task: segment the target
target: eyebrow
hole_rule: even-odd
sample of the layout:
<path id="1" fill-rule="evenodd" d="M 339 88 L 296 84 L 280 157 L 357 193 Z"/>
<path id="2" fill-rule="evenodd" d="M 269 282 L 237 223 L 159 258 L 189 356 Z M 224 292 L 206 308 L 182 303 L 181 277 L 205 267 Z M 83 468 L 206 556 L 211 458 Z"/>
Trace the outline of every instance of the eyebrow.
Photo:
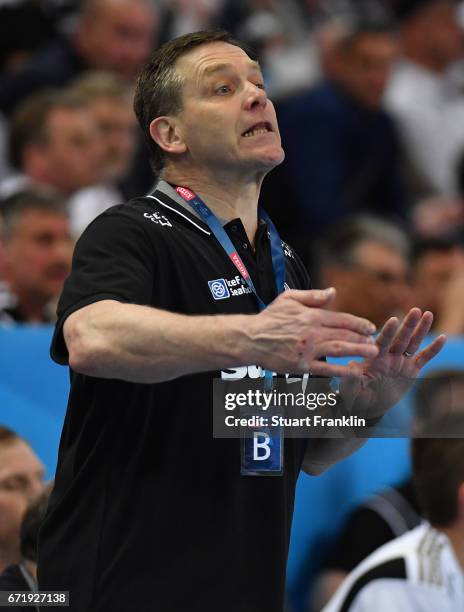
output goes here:
<path id="1" fill-rule="evenodd" d="M 221 63 L 211 66 L 207 67 L 204 71 L 202 77 L 208 77 L 212 76 L 217 73 L 229 71 L 233 70 L 233 65 L 226 63 Z M 255 70 L 261 72 L 261 67 L 257 61 L 251 60 L 250 65 L 250 70 Z"/>

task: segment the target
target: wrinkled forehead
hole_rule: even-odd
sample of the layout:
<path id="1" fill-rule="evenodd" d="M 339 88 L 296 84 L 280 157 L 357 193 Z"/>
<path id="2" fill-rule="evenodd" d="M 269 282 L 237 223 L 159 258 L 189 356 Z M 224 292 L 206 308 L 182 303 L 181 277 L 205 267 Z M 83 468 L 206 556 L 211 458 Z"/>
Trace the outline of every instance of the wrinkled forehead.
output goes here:
<path id="1" fill-rule="evenodd" d="M 206 80 L 218 74 L 237 71 L 261 72 L 259 64 L 248 56 L 246 52 L 240 47 L 224 42 L 215 42 L 199 46 L 189 51 L 180 57 L 176 63 L 176 71 L 184 80 L 185 86 L 192 87 L 197 87 Z"/>

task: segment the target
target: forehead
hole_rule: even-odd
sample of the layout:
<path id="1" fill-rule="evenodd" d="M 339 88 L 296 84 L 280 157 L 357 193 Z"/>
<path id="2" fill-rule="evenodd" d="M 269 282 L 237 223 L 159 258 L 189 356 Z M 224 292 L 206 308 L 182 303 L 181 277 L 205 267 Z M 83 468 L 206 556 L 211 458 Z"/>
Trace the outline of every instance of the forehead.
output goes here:
<path id="1" fill-rule="evenodd" d="M 407 266 L 407 262 L 404 256 L 392 246 L 379 242 L 371 240 L 366 240 L 357 245 L 354 252 L 359 263 L 368 263 L 374 265 L 390 266 L 395 266 L 403 268 Z"/>
<path id="2" fill-rule="evenodd" d="M 247 70 L 260 70 L 259 64 L 250 58 L 243 49 L 234 45 L 223 42 L 216 42 L 198 46 L 180 57 L 176 65 L 178 72 L 184 76 L 187 81 L 201 79 L 213 75 L 218 71 L 230 69 Z"/>
<path id="3" fill-rule="evenodd" d="M 62 231 L 64 232 L 68 230 L 69 220 L 65 214 L 61 214 L 56 211 L 43 210 L 31 208 L 22 212 L 18 218 L 16 227 L 15 236 L 34 235 L 45 230 L 48 231 Z"/>
<path id="4" fill-rule="evenodd" d="M 85 130 L 92 129 L 94 125 L 92 118 L 87 107 L 84 106 L 80 107 L 57 107 L 52 110 L 48 116 L 47 125 L 48 130 L 54 133 L 59 134 L 68 129 L 75 130 Z"/>
<path id="5" fill-rule="evenodd" d="M 19 440 L 6 444 L 0 445 L 0 478 L 3 478 L 15 472 L 26 472 L 40 470 L 42 465 L 30 447 L 24 442 Z"/>

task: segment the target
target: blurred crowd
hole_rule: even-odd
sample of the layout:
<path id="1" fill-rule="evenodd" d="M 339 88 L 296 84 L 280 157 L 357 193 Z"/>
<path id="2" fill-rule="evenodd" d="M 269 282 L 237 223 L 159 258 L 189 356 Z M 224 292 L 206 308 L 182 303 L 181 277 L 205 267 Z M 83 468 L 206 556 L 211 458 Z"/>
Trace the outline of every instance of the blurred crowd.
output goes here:
<path id="1" fill-rule="evenodd" d="M 133 87 L 138 71 L 156 47 L 175 36 L 198 29 L 225 28 L 250 45 L 261 63 L 269 96 L 276 105 L 286 158 L 264 181 L 261 199 L 285 239 L 295 247 L 309 268 L 314 286 L 333 284 L 339 290 L 335 306 L 372 319 L 378 325 L 393 314 L 400 314 L 413 304 L 435 311 L 435 330 L 459 335 L 464 329 L 464 103 L 464 3 L 450 0 L 197 0 L 0 0 L 0 319 L 1 323 L 53 321 L 57 296 L 69 270 L 73 243 L 91 220 L 108 207 L 150 192 L 156 182 L 132 108 Z"/>
<path id="2" fill-rule="evenodd" d="M 447 0 L 86 0 L 0 1 L 0 322 L 53 322 L 55 302 L 69 269 L 73 243 L 90 221 L 106 208 L 150 191 L 156 183 L 132 108 L 132 93 L 138 70 L 157 46 L 175 36 L 198 29 L 224 28 L 251 45 L 261 63 L 268 93 L 277 108 L 286 161 L 266 178 L 261 198 L 285 238 L 296 248 L 309 268 L 314 286 L 333 284 L 339 290 L 335 306 L 372 319 L 377 325 L 413 304 L 435 311 L 435 329 L 457 335 L 464 330 L 464 233 L 464 3 Z"/>
<path id="3" fill-rule="evenodd" d="M 195 30 L 224 27 L 253 48 L 262 67 L 268 94 L 276 106 L 286 158 L 264 181 L 261 199 L 284 239 L 295 247 L 308 267 L 314 287 L 336 286 L 338 292 L 332 308 L 366 317 L 379 326 L 391 315 L 402 314 L 413 305 L 435 312 L 434 332 L 464 334 L 464 1 L 439 0 L 0 0 L 0 325 L 54 322 L 56 302 L 70 269 L 73 245 L 90 221 L 110 206 L 150 192 L 156 182 L 131 105 L 137 72 L 156 47 L 173 37 Z M 11 579 L 34 578 L 34 553 L 22 554 L 21 521 L 28 503 L 43 489 L 43 469 L 27 444 L 0 426 L 0 571 L 15 566 Z M 347 574 L 372 550 L 355 551 L 353 542 L 365 544 L 366 538 L 354 539 L 360 515 L 351 521 L 317 582 L 311 609 L 321 609 Z M 401 483 L 394 495 L 377 497 L 376 506 L 404 497 L 411 512 L 403 524 L 414 528 L 420 509 L 408 483 Z M 399 534 L 396 530 L 377 525 L 376 546 Z M 462 539 L 464 505 L 460 504 L 461 524 L 453 527 Z M 367 520 L 375 524 L 370 503 Z M 462 374 L 455 375 L 462 386 Z"/>

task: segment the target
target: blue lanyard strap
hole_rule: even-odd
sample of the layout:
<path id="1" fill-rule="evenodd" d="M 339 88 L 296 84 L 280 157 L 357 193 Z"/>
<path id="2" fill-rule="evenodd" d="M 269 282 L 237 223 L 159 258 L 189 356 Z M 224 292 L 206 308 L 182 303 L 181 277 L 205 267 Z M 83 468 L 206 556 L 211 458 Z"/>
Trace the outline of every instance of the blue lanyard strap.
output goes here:
<path id="1" fill-rule="evenodd" d="M 246 267 L 229 237 L 217 217 L 202 200 L 196 194 L 186 187 L 178 186 L 176 191 L 197 213 L 206 224 L 231 260 L 246 284 L 255 296 L 260 311 L 265 309 L 266 305 L 258 294 L 250 275 Z M 259 211 L 259 217 L 266 222 L 270 236 L 272 261 L 275 279 L 276 287 L 278 294 L 284 292 L 285 274 L 285 260 L 280 237 L 273 223 L 265 211 L 260 206 Z M 272 389 L 272 372 L 268 370 L 264 370 L 266 391 Z"/>
<path id="2" fill-rule="evenodd" d="M 250 275 L 246 267 L 226 232 L 217 217 L 201 199 L 192 191 L 184 187 L 177 187 L 176 191 L 199 215 L 209 228 L 231 260 L 245 282 L 256 298 L 260 311 L 267 307 L 258 294 Z M 277 291 L 279 295 L 284 291 L 285 273 L 285 260 L 279 235 L 273 223 L 265 211 L 260 206 L 259 211 L 259 217 L 265 221 L 267 225 L 270 237 L 271 245 L 271 253 Z"/>

